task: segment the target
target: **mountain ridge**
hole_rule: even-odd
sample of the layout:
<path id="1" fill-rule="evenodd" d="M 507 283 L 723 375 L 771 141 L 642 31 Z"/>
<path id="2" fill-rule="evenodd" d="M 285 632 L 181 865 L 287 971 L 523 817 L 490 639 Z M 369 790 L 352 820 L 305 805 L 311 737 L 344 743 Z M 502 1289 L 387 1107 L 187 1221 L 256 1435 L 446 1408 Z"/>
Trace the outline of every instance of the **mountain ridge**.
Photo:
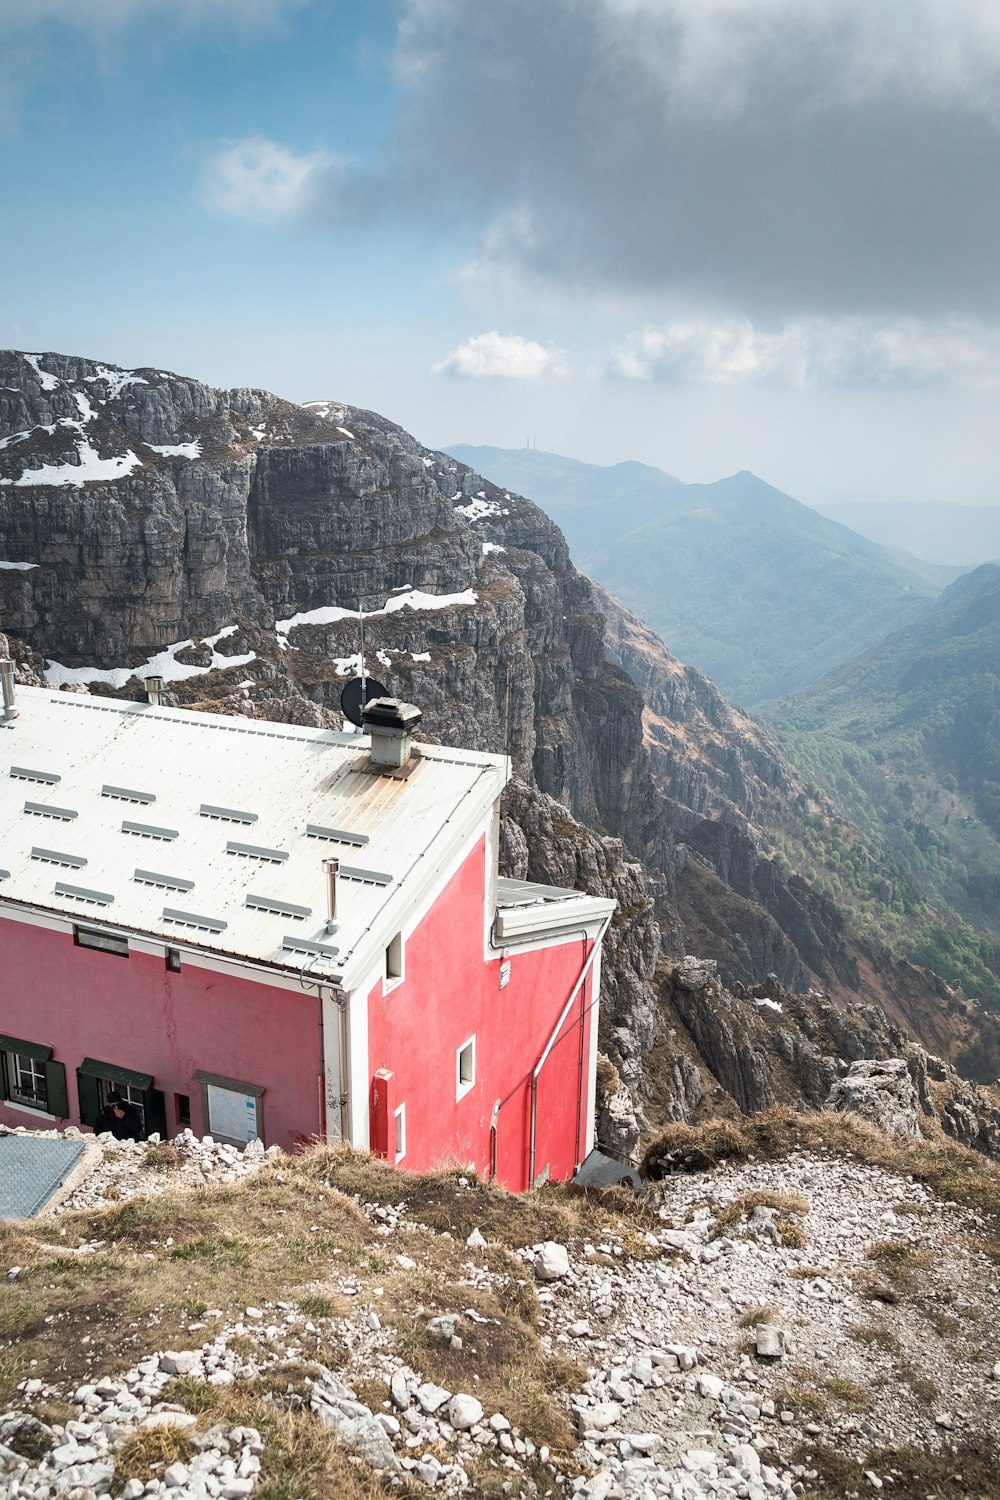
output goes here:
<path id="1" fill-rule="evenodd" d="M 706 484 L 685 484 L 648 466 L 629 471 L 630 483 L 622 486 L 617 468 L 604 469 L 530 451 L 458 448 L 451 451 L 464 461 L 473 461 L 506 487 L 529 491 L 564 529 L 581 566 L 653 627 L 680 658 L 710 675 L 732 700 L 752 705 L 800 688 L 918 614 L 923 600 L 933 597 L 940 585 L 934 570 L 912 558 L 903 564 L 885 549 L 806 506 L 746 470 Z"/>

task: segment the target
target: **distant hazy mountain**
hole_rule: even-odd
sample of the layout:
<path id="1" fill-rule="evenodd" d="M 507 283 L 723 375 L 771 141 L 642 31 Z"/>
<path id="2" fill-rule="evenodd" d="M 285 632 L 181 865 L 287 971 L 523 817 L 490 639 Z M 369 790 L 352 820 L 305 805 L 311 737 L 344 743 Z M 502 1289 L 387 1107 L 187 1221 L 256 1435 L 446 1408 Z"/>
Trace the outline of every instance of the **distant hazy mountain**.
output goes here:
<path id="1" fill-rule="evenodd" d="M 495 482 L 535 500 L 560 524 L 580 565 L 651 625 L 680 659 L 708 673 L 728 696 L 749 705 L 784 695 L 811 682 L 917 616 L 951 574 L 933 582 L 915 559 L 900 560 L 886 549 L 794 500 L 745 471 L 711 484 L 685 484 L 665 472 L 633 462 L 602 468 L 543 452 L 458 445 L 447 451 Z"/>
<path id="2" fill-rule="evenodd" d="M 905 502 L 896 504 L 845 504 L 818 507 L 824 515 L 889 548 L 901 548 L 918 558 L 935 563 L 970 566 L 1000 559 L 1000 506 L 972 506 L 941 502 Z"/>

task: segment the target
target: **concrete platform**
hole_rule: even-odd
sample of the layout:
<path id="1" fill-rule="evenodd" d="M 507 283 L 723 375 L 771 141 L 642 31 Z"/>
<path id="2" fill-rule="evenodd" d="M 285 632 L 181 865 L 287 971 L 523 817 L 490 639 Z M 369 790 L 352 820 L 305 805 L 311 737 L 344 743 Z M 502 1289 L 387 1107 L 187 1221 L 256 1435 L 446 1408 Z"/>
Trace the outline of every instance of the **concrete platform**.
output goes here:
<path id="1" fill-rule="evenodd" d="M 0 1134 L 0 1220 L 32 1217 L 42 1211 L 81 1162 L 86 1150 L 86 1142 L 43 1137 L 38 1135 Z"/>

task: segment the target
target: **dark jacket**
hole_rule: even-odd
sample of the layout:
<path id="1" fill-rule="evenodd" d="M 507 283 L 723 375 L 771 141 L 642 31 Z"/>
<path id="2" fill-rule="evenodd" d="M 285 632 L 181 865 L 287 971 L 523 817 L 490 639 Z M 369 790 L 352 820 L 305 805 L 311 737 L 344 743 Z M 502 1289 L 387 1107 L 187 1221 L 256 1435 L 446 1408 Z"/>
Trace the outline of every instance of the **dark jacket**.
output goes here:
<path id="1" fill-rule="evenodd" d="M 117 1140 L 143 1140 L 143 1130 L 139 1113 L 131 1103 L 123 1100 L 119 1107 L 125 1112 L 121 1117 L 116 1115 L 114 1105 L 106 1104 L 99 1113 L 94 1127 L 96 1134 L 110 1132 Z"/>

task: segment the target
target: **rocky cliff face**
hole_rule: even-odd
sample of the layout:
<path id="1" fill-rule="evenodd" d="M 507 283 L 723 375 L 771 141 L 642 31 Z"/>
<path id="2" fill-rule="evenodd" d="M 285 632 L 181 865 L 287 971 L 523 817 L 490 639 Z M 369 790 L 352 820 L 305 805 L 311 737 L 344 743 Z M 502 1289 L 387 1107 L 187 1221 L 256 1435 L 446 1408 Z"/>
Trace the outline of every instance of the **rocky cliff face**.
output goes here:
<path id="1" fill-rule="evenodd" d="M 140 692 L 143 673 L 160 671 L 175 702 L 296 722 L 339 723 L 339 691 L 358 666 L 359 610 L 364 610 L 366 662 L 392 692 L 420 704 L 429 738 L 509 753 L 518 779 L 507 798 L 503 855 L 508 872 L 614 894 L 620 903 L 604 969 L 602 1039 L 610 1061 L 607 1127 L 625 1142 L 653 1107 L 647 1066 L 666 1011 L 654 979 L 659 957 L 693 950 L 717 959 L 728 984 L 751 984 L 772 973 L 791 990 L 820 984 L 839 998 L 884 999 L 885 972 L 846 934 L 837 910 L 761 855 L 761 832 L 773 807 L 798 795 L 794 775 L 769 736 L 724 702 L 706 678 L 679 666 L 649 632 L 574 569 L 561 533 L 532 502 L 498 488 L 375 414 L 332 402 L 297 407 L 261 390 L 218 391 L 157 369 L 122 371 L 80 358 L 0 354 L 0 626 L 36 653 L 15 646 L 26 669 L 45 672 L 51 685 L 130 696 Z M 655 1107 L 680 1118 L 710 1091 L 693 1059 L 679 1056 L 663 1066 L 674 1081 Z M 750 1106 L 767 1091 L 734 1084 L 731 1097 Z"/>
<path id="2" fill-rule="evenodd" d="M 648 1111 L 658 1120 L 696 1122 L 710 1116 L 759 1113 L 781 1103 L 806 1112 L 830 1107 L 859 1114 L 884 1128 L 912 1135 L 938 1132 L 1000 1160 L 1000 1105 L 995 1091 L 964 1081 L 951 1065 L 921 1047 L 877 1005 L 863 1002 L 844 1003 L 821 991 L 789 992 L 774 977 L 739 994 L 723 986 L 715 962 L 689 956 L 660 962 L 654 981 L 662 1023 L 651 1052 Z"/>

